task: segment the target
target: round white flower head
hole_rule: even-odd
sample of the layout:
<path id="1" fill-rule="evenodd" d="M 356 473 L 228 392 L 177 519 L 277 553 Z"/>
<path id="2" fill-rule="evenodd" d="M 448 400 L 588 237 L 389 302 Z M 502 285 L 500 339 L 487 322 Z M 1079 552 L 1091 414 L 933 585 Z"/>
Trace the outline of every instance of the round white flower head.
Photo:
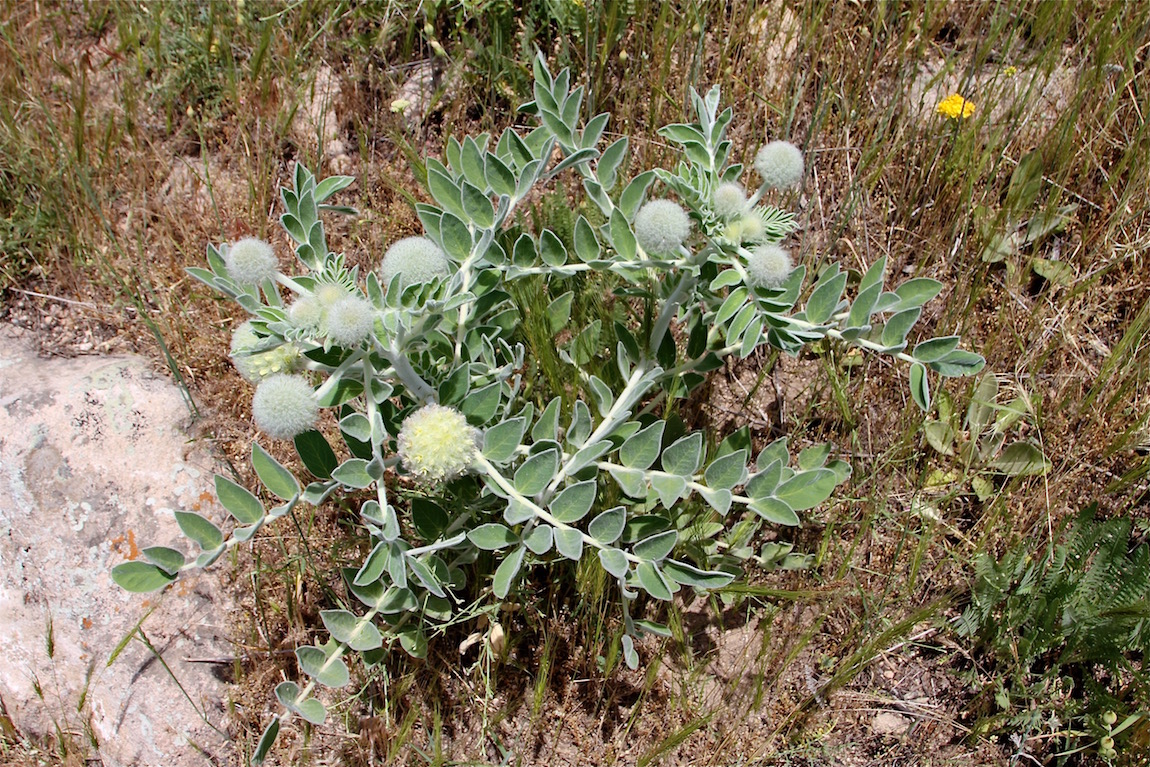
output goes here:
<path id="1" fill-rule="evenodd" d="M 759 213 L 752 211 L 738 219 L 738 223 L 740 228 L 740 238 L 742 242 L 760 242 L 764 237 L 766 233 L 762 217 Z"/>
<path id="2" fill-rule="evenodd" d="M 255 334 L 250 321 L 245 321 L 234 331 L 231 343 L 230 356 L 235 367 L 246 380 L 255 383 L 273 374 L 292 371 L 300 358 L 300 351 L 294 344 L 286 343 L 266 351 L 251 353 L 253 349 L 263 340 Z"/>
<path id="3" fill-rule="evenodd" d="M 634 228 L 636 239 L 645 252 L 655 255 L 674 255 L 690 233 L 691 221 L 683 208 L 671 200 L 657 199 L 645 203 L 635 217 Z"/>
<path id="4" fill-rule="evenodd" d="M 785 141 L 772 141 L 762 147 L 756 155 L 754 165 L 765 185 L 772 188 L 783 189 L 796 186 L 801 182 L 804 171 L 804 161 L 801 151 L 794 145 Z"/>
<path id="5" fill-rule="evenodd" d="M 349 295 L 348 291 L 341 286 L 336 284 L 324 283 L 315 288 L 314 297 L 323 311 L 340 301 Z"/>
<path id="6" fill-rule="evenodd" d="M 305 295 L 296 300 L 290 307 L 288 311 L 288 316 L 293 325 L 298 328 L 313 331 L 317 330 L 323 319 L 324 309 L 318 298 L 312 295 Z"/>
<path id="7" fill-rule="evenodd" d="M 432 482 L 441 482 L 460 476 L 471 468 L 479 452 L 480 432 L 468 424 L 464 415 L 456 409 L 435 404 L 430 404 L 416 411 L 404 420 L 398 436 L 398 453 L 406 469 L 418 478 Z"/>
<path id="8" fill-rule="evenodd" d="M 712 196 L 712 206 L 715 213 L 724 220 L 735 218 L 745 211 L 747 200 L 744 188 L 736 182 L 726 182 L 719 185 L 715 190 Z"/>
<path id="9" fill-rule="evenodd" d="M 360 344 L 372 333 L 374 325 L 374 309 L 366 299 L 356 295 L 348 295 L 328 308 L 325 318 L 326 336 L 339 346 L 352 347 Z"/>
<path id="10" fill-rule="evenodd" d="M 381 283 L 386 287 L 396 276 L 400 277 L 401 287 L 428 282 L 437 277 L 444 277 L 450 274 L 450 261 L 444 252 L 430 239 L 423 237 L 408 237 L 393 243 L 387 250 L 379 268 Z"/>
<path id="11" fill-rule="evenodd" d="M 224 257 L 226 268 L 229 276 L 238 283 L 245 285 L 256 285 L 266 279 L 273 279 L 277 272 L 278 261 L 271 246 L 267 242 L 254 238 L 244 238 L 229 246 Z"/>
<path id="12" fill-rule="evenodd" d="M 789 252 L 775 244 L 766 244 L 758 246 L 751 251 L 747 261 L 748 282 L 751 286 L 771 289 L 779 287 L 791 272 L 794 267 Z"/>
<path id="13" fill-rule="evenodd" d="M 304 377 L 296 375 L 275 374 L 262 381 L 258 386 L 253 398 L 252 411 L 257 427 L 273 439 L 290 439 L 314 426 L 318 413 L 318 404 L 314 397 L 311 384 Z"/>

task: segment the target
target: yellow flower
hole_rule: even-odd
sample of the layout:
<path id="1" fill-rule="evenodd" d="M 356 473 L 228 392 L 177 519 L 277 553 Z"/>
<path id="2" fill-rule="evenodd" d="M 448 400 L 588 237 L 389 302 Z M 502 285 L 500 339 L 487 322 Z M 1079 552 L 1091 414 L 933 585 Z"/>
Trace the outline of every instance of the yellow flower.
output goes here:
<path id="1" fill-rule="evenodd" d="M 971 117 L 974 113 L 975 107 L 973 103 L 956 93 L 949 96 L 939 102 L 936 108 L 938 114 L 950 119 L 963 119 Z"/>

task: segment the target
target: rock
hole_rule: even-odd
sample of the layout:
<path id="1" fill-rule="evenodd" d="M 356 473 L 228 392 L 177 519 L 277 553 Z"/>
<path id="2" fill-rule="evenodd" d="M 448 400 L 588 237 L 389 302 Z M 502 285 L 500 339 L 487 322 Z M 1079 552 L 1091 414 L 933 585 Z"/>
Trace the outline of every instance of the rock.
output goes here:
<path id="1" fill-rule="evenodd" d="M 182 580 L 164 595 L 130 595 L 111 582 L 110 571 L 115 564 L 138 557 L 143 546 L 168 545 L 191 555 L 193 548 L 179 532 L 172 509 L 196 509 L 220 523 L 224 515 L 211 492 L 213 460 L 191 444 L 184 430 L 189 414 L 177 387 L 152 373 L 144 359 L 130 357 L 35 358 L 29 337 L 8 326 L 0 326 L 0 627 L 0 697 L 17 728 L 28 734 L 52 735 L 58 726 L 81 749 L 94 748 L 103 765 L 198 765 L 236 761 L 224 725 L 226 685 L 212 674 L 214 665 L 187 660 L 229 656 L 233 648 L 223 640 L 233 604 L 221 585 L 224 567 Z M 139 623 L 141 630 L 108 665 L 111 657 Z M 162 663 L 140 637 L 146 636 Z"/>
<path id="2" fill-rule="evenodd" d="M 907 732 L 911 724 L 910 719 L 897 713 L 889 711 L 884 711 L 877 714 L 872 721 L 871 726 L 872 732 L 877 735 L 894 736 L 900 736 Z"/>

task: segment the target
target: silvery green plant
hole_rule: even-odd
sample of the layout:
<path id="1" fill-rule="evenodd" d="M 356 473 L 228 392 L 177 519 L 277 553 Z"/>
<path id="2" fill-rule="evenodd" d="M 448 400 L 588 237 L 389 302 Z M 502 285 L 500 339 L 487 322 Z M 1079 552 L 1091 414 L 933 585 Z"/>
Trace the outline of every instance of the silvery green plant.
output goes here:
<path id="1" fill-rule="evenodd" d="M 365 558 L 342 571 L 352 608 L 323 611 L 329 641 L 296 649 L 302 682 L 284 681 L 274 691 L 284 710 L 269 723 L 254 757 L 264 758 L 283 722 L 295 715 L 318 725 L 327 715 L 315 688 L 348 685 L 350 654 L 374 665 L 396 640 L 412 656 L 426 655 L 429 636 L 507 599 L 528 570 L 591 558 L 617 583 L 621 616 L 620 645 L 628 667 L 640 664 L 635 639 L 642 633 L 670 636 L 667 626 L 639 617 L 640 595 L 665 602 L 682 589 L 721 590 L 754 564 L 776 566 L 790 551 L 755 553 L 764 526 L 794 526 L 850 475 L 850 466 L 821 444 L 792 455 L 784 437 L 752 455 L 749 444 L 732 437 L 713 447 L 702 432 L 685 433 L 672 408 L 732 355 L 743 359 L 765 344 L 795 355 L 809 342 L 828 338 L 909 362 L 912 398 L 928 408 L 927 369 L 948 377 L 978 371 L 984 362 L 952 336 L 924 341 L 909 351 L 906 339 L 925 302 L 940 292 L 941 283 L 921 277 L 884 290 L 885 258 L 866 271 L 853 301 L 844 298 L 848 274 L 835 265 L 822 273 L 797 311 L 807 272 L 778 244 L 796 229 L 792 214 L 763 203 L 764 194 L 802 179 L 802 157 L 797 148 L 770 143 L 756 158 L 757 179 L 730 161 L 732 109 L 719 110 L 719 88 L 690 96 L 695 122 L 666 126 L 659 133 L 682 150 L 678 166 L 621 177 L 629 146 L 626 136 L 604 146 L 607 113 L 582 122 L 584 90 L 536 59 L 534 101 L 523 108 L 541 121 L 535 130 L 449 140 L 445 162 L 427 159 L 427 186 L 434 203 L 416 205 L 425 236 L 396 241 L 374 271 L 361 275 L 327 247 L 321 213 L 355 213 L 328 201 L 353 181 L 346 176 L 320 180 L 297 164 L 291 188 L 283 188 L 281 225 L 294 244 L 302 274 L 282 274 L 267 245 L 247 241 L 208 250 L 208 268 L 189 269 L 193 276 L 232 298 L 251 315 L 243 337 L 232 347 L 238 366 L 257 382 L 252 412 L 258 428 L 271 439 L 291 439 L 312 480 L 302 483 L 257 443 L 252 445 L 252 464 L 274 507 L 224 476 L 214 478 L 220 503 L 235 518 L 229 534 L 199 513 L 176 511 L 178 526 L 200 549 L 195 558 L 165 546 L 144 549 L 142 559 L 116 566 L 112 577 L 127 590 L 163 589 L 185 570 L 206 566 L 300 504 L 321 504 L 335 493 L 351 497 L 371 546 Z M 537 403 L 525 392 L 522 323 L 530 320 L 569 340 L 557 351 L 576 385 L 573 393 Z M 549 229 L 516 235 L 516 212 L 539 185 L 582 188 L 584 200 L 568 241 Z M 601 319 L 573 328 L 571 278 L 591 272 L 611 281 L 631 316 L 604 333 Z M 509 291 L 516 280 L 541 281 L 549 301 L 544 317 L 523 317 Z M 322 408 L 335 410 L 346 460 L 314 426 Z"/>

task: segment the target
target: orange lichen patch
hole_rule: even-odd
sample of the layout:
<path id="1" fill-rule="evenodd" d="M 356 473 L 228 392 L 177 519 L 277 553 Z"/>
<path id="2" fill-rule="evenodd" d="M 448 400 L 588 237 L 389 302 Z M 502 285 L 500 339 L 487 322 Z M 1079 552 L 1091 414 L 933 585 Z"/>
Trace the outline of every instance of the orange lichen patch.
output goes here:
<path id="1" fill-rule="evenodd" d="M 129 560 L 135 560 L 139 558 L 140 552 L 135 540 L 134 532 L 130 528 L 125 535 L 117 536 L 110 541 L 113 549 L 123 554 Z M 124 553 L 123 546 L 126 542 L 128 551 Z"/>
<path id="2" fill-rule="evenodd" d="M 92 620 L 88 617 L 82 618 L 82 625 L 83 629 L 87 630 L 92 628 L 93 624 Z"/>
<path id="3" fill-rule="evenodd" d="M 199 512 L 204 504 L 212 504 L 215 500 L 215 496 L 210 492 L 204 490 L 199 496 L 196 502 L 192 504 L 192 509 Z"/>

